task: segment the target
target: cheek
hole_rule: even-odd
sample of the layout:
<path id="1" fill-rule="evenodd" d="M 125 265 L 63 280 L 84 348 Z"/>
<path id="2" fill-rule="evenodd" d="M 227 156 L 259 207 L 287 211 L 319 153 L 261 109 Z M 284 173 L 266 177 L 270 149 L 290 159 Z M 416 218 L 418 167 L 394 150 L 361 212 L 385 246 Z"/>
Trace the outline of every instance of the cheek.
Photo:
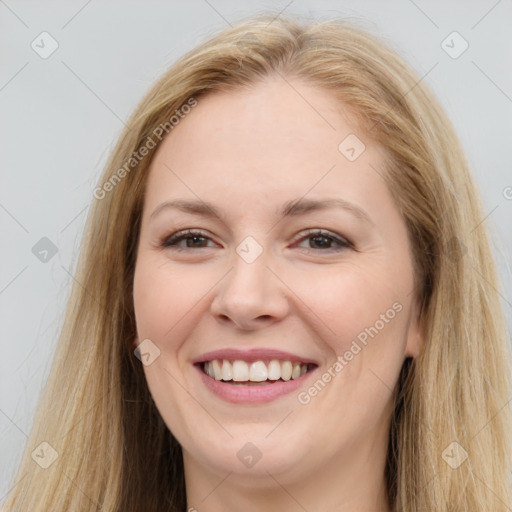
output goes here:
<path id="1" fill-rule="evenodd" d="M 321 338 L 320 342 L 328 351 L 328 371 L 337 376 L 332 381 L 330 396 L 335 401 L 353 400 L 358 401 L 368 399 L 369 403 L 389 400 L 389 387 L 393 387 L 403 362 L 406 348 L 410 298 L 404 290 L 408 289 L 405 274 L 398 280 L 392 269 L 380 262 L 374 264 L 341 266 L 329 272 L 317 273 L 313 279 L 304 275 L 294 281 L 293 288 L 304 303 L 301 309 L 301 316 L 308 315 L 308 323 L 317 326 L 315 335 Z M 375 393 L 374 401 L 370 398 Z"/>
<path id="2" fill-rule="evenodd" d="M 189 318 L 194 314 L 194 307 L 208 289 L 196 271 L 183 272 L 150 254 L 139 254 L 134 277 L 134 302 L 137 332 L 139 340 L 149 339 L 157 345 L 160 355 L 149 365 L 144 365 L 143 369 L 148 387 L 155 404 L 166 424 L 178 439 L 187 439 L 187 417 L 200 417 L 202 412 L 183 386 L 183 377 L 181 372 L 180 347 L 187 338 L 190 330 Z"/>
<path id="3" fill-rule="evenodd" d="M 147 338 L 164 343 L 168 340 L 176 338 L 176 330 L 187 316 L 193 313 L 195 306 L 199 307 L 198 302 L 218 279 L 208 279 L 204 272 L 192 269 L 183 270 L 151 257 L 143 257 L 138 260 L 134 278 L 134 303 L 138 334 L 141 338 Z"/>
<path id="4" fill-rule="evenodd" d="M 312 274 L 296 276 L 293 288 L 304 303 L 317 317 L 317 322 L 321 320 L 322 331 L 331 339 L 339 340 L 335 343 L 341 349 L 361 332 L 378 322 L 377 328 L 382 328 L 381 315 L 385 315 L 386 332 L 398 327 L 403 327 L 402 314 L 397 311 L 404 302 L 406 296 L 400 292 L 401 288 L 406 288 L 406 283 L 393 283 L 390 272 L 386 271 L 385 267 L 376 264 L 363 266 L 346 265 L 331 269 L 327 272 L 317 273 L 313 279 Z"/>

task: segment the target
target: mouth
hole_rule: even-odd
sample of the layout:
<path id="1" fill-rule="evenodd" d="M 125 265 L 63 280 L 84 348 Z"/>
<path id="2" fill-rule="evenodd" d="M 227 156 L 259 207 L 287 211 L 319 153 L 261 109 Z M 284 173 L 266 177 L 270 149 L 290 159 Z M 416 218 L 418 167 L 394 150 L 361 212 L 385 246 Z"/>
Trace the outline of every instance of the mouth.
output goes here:
<path id="1" fill-rule="evenodd" d="M 311 377 L 318 365 L 313 363 L 297 361 L 273 359 L 267 360 L 263 359 L 250 361 L 222 359 L 215 359 L 206 361 L 201 361 L 194 364 L 205 387 L 215 396 L 233 404 L 254 404 L 269 402 L 293 393 Z"/>
<path id="2" fill-rule="evenodd" d="M 298 361 L 270 359 L 253 361 L 218 359 L 212 359 L 214 360 L 197 363 L 205 375 L 217 381 L 221 381 L 234 386 L 259 386 L 285 382 L 298 379 L 314 369 L 317 365 Z"/>

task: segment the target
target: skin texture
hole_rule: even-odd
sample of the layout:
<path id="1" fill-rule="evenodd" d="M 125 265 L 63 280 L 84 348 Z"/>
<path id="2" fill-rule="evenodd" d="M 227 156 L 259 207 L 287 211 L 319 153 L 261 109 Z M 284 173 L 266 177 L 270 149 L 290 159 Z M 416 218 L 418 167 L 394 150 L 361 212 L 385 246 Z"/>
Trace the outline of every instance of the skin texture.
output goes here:
<path id="1" fill-rule="evenodd" d="M 384 153 L 349 122 L 348 112 L 329 92 L 295 79 L 288 82 L 274 76 L 248 89 L 213 94 L 199 99 L 197 107 L 177 125 L 157 150 L 148 178 L 134 281 L 134 299 L 137 328 L 136 344 L 150 338 L 161 354 L 144 369 L 150 391 L 165 422 L 183 447 L 188 507 L 210 512 L 230 510 L 345 511 L 388 511 L 384 474 L 393 391 L 405 358 L 417 355 L 422 343 L 413 288 L 413 269 L 406 227 L 382 178 Z M 306 390 L 344 354 L 362 331 L 374 325 L 397 302 L 401 308 L 361 349 L 307 404 L 298 403 L 298 391 L 264 404 L 242 405 L 228 403 L 210 393 L 190 361 L 210 350 L 225 348 L 276 348 L 314 359 L 320 366 L 299 391 Z M 349 211 L 334 208 L 281 219 L 276 215 L 285 202 L 303 197 L 307 199 L 341 198 L 366 211 L 372 222 L 364 222 Z M 221 210 L 222 221 L 168 208 L 149 219 L 158 204 L 173 199 L 207 200 Z M 337 148 L 350 133 L 356 133 L 367 149 L 352 163 Z M 169 235 L 184 229 L 201 230 L 207 238 L 178 242 L 178 248 L 159 246 Z M 250 235 L 264 250 L 250 265 L 236 253 L 237 246 Z M 261 451 L 261 459 L 251 467 L 245 467 L 236 454 L 249 441 Z M 339 249 L 337 242 L 308 235 L 308 228 L 319 228 L 354 244 Z"/>

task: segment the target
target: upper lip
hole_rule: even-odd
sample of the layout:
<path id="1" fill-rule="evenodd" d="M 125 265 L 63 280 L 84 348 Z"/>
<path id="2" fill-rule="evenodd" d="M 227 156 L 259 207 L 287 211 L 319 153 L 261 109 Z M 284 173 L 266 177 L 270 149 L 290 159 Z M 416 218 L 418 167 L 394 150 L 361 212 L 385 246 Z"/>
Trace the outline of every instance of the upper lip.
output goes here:
<path id="1" fill-rule="evenodd" d="M 318 363 L 313 359 L 288 352 L 280 350 L 268 348 L 242 350 L 231 348 L 227 348 L 208 352 L 197 357 L 192 360 L 193 363 L 201 363 L 214 360 L 241 360 L 251 362 L 261 360 L 267 360 L 277 359 L 275 360 L 298 362 L 317 365 Z"/>

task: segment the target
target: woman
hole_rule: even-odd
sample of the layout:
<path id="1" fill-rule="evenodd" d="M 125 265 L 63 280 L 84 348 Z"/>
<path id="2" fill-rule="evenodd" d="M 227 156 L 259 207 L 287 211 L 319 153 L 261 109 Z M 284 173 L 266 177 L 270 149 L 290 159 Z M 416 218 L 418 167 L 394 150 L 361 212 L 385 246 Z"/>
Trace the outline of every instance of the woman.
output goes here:
<path id="1" fill-rule="evenodd" d="M 370 34 L 337 20 L 307 25 L 291 19 L 262 16 L 239 23 L 186 54 L 156 83 L 133 114 L 97 186 L 74 287 L 51 374 L 6 510 L 201 511 L 239 510 L 452 511 L 510 510 L 510 361 L 492 257 L 481 221 L 483 214 L 460 143 L 434 97 L 399 57 Z"/>

